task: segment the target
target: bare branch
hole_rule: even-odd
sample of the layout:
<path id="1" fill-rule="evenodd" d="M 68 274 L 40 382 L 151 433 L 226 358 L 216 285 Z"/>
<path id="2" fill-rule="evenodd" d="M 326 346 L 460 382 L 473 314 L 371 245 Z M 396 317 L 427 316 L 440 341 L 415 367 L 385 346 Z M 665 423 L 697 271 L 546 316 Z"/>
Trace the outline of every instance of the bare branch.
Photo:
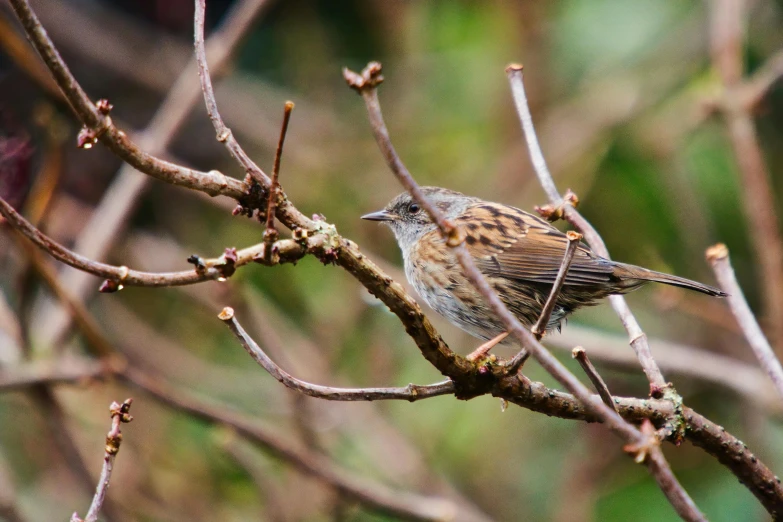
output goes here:
<path id="1" fill-rule="evenodd" d="M 745 81 L 739 91 L 741 97 L 742 103 L 746 110 L 751 111 L 757 107 L 768 93 L 773 86 L 783 78 L 783 50 L 780 50 L 765 61 L 763 65 L 757 69 L 753 75 Z"/>
<path id="2" fill-rule="evenodd" d="M 103 261 L 121 236 L 139 200 L 151 181 L 151 176 L 140 174 L 131 164 L 125 163 L 119 170 L 74 243 L 73 250 L 89 258 Z M 193 80 L 197 74 L 196 59 L 192 56 L 170 86 L 166 85 L 167 92 L 164 99 L 143 131 L 131 134 L 138 141 L 138 146 L 151 154 L 172 156 L 167 150 L 201 96 L 200 86 Z M 241 0 L 232 4 L 216 29 L 206 43 L 207 51 L 217 71 L 223 71 L 243 39 L 268 4 L 268 0 Z M 43 337 L 53 345 L 58 344 L 65 336 L 70 326 L 69 316 L 58 310 L 48 317 Z M 65 286 L 80 300 L 84 300 L 88 291 L 93 289 L 90 278 L 81 272 L 65 271 L 61 276 Z M 236 185 L 236 196 L 241 196 L 238 200 L 245 208 L 255 208 L 262 202 L 246 183 L 227 177 L 228 184 Z M 78 14 L 73 19 L 63 20 L 79 9 L 71 4 L 64 9 L 49 2 L 48 9 L 55 7 L 54 17 L 61 25 L 78 24 L 81 19 Z M 101 38 L 96 38 L 97 28 L 92 28 L 88 39 L 80 29 L 71 28 L 72 32 L 79 34 L 77 41 L 89 47 Z M 143 76 L 149 67 L 134 70 Z M 91 14 L 96 14 L 96 5 L 88 7 Z M 129 56 L 124 52 L 122 62 Z M 108 60 L 116 65 L 118 60 Z M 92 20 L 94 26 L 97 20 Z"/>
<path id="3" fill-rule="evenodd" d="M 123 285 L 154 287 L 181 286 L 211 280 L 222 280 L 231 276 L 236 268 L 257 260 L 263 249 L 263 243 L 240 250 L 230 249 L 219 258 L 205 260 L 195 257 L 190 260 L 197 267 L 192 270 L 158 273 L 137 271 L 124 266 L 109 265 L 89 259 L 66 248 L 41 232 L 26 220 L 4 200 L 0 197 L 0 214 L 18 231 L 51 256 L 72 267 L 97 276 L 107 278 L 108 282 L 102 287 L 102 291 L 109 292 L 121 289 Z M 278 241 L 271 250 L 275 253 L 269 264 L 297 261 L 309 253 L 314 253 L 326 250 L 330 240 L 323 233 L 300 240 L 286 240 Z"/>
<path id="4" fill-rule="evenodd" d="M 207 61 L 204 37 L 205 11 L 206 0 L 196 0 L 194 19 L 195 50 L 199 76 L 208 114 L 215 129 L 218 141 L 224 144 L 234 158 L 256 182 L 263 186 L 269 187 L 271 182 L 269 178 L 263 171 L 245 152 L 233 136 L 231 130 L 225 124 L 218 110 Z"/>
<path id="5" fill-rule="evenodd" d="M 515 104 L 518 112 L 536 174 L 549 199 L 551 205 L 562 208 L 562 215 L 584 235 L 586 240 L 597 254 L 610 260 L 608 251 L 601 237 L 588 221 L 581 216 L 574 206 L 578 200 L 574 198 L 563 200 L 547 167 L 535 134 L 525 92 L 521 65 L 511 64 L 506 70 Z M 609 297 L 613 308 L 621 320 L 629 336 L 630 342 L 651 385 L 652 396 L 659 396 L 666 387 L 667 383 L 652 355 L 646 336 L 628 307 L 623 296 L 614 295 Z"/>
<path id="6" fill-rule="evenodd" d="M 596 389 L 602 400 L 606 405 L 617 411 L 617 408 L 605 382 L 595 368 L 587 355 L 585 349 L 580 346 L 573 349 L 572 356 L 580 365 Z"/>
<path id="7" fill-rule="evenodd" d="M 222 310 L 218 317 L 224 322 L 240 342 L 249 355 L 271 375 L 285 386 L 309 396 L 328 400 L 343 401 L 405 400 L 411 402 L 441 395 L 454 394 L 455 390 L 453 382 L 449 380 L 430 385 L 417 385 L 411 384 L 401 388 L 339 388 L 312 384 L 301 380 L 294 377 L 274 363 L 269 357 L 246 332 L 235 318 L 233 309 L 227 307 Z"/>
<path id="8" fill-rule="evenodd" d="M 219 194 L 240 199 L 245 195 L 245 186 L 243 182 L 228 177 L 217 171 L 201 172 L 168 162 L 148 154 L 130 139 L 127 134 L 116 127 L 110 117 L 93 104 L 71 73 L 41 25 L 37 17 L 26 0 L 11 0 L 12 5 L 30 40 L 48 67 L 76 115 L 85 125 L 81 141 L 83 146 L 91 146 L 96 140 L 100 140 L 119 157 L 139 170 L 160 180 L 195 190 L 200 190 L 214 196 Z"/>
<path id="9" fill-rule="evenodd" d="M 287 101 L 285 104 L 283 121 L 273 167 L 273 174 L 269 194 L 266 212 L 266 225 L 264 235 L 264 250 L 262 256 L 267 262 L 271 257 L 272 249 L 272 245 L 278 238 L 278 233 L 274 226 L 274 219 L 277 200 L 280 192 L 279 177 L 279 173 L 282 156 L 283 148 L 292 110 L 294 106 L 293 102 Z"/>
<path id="10" fill-rule="evenodd" d="M 540 340 L 547 328 L 551 314 L 554 309 L 557 299 L 564 283 L 575 253 L 581 239 L 583 235 L 573 231 L 568 231 L 566 235 L 568 242 L 561 264 L 549 295 L 545 303 L 538 321 L 531 327 L 531 332 Z"/>
<path id="11" fill-rule="evenodd" d="M 119 450 L 122 440 L 122 434 L 120 429 L 121 423 L 130 423 L 134 418 L 128 413 L 133 400 L 129 397 L 121 405 L 115 402 L 112 403 L 109 408 L 112 420 L 111 428 L 107 435 L 106 440 L 105 452 L 103 465 L 98 485 L 90 507 L 86 516 L 83 520 L 78 517 L 77 512 L 72 515 L 71 522 L 97 522 L 99 512 L 103 506 L 110 482 L 114 461 Z"/>
<path id="12" fill-rule="evenodd" d="M 712 267 L 722 289 L 729 294 L 727 300 L 734 315 L 761 366 L 768 375 L 781 397 L 783 397 L 783 369 L 773 350 L 761 329 L 744 297 L 730 262 L 728 248 L 723 244 L 717 244 L 707 250 L 706 256 Z"/>

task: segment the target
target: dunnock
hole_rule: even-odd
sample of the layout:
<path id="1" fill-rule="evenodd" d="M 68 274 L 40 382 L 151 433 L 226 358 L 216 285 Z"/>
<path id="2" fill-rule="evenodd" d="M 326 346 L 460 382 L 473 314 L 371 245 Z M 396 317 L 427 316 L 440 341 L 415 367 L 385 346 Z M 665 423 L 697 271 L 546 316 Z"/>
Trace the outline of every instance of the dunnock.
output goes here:
<path id="1" fill-rule="evenodd" d="M 511 206 L 490 202 L 439 187 L 423 187 L 424 194 L 453 223 L 462 227 L 466 235 L 465 243 L 477 266 L 505 304 L 524 326 L 529 328 L 537 321 L 561 265 L 568 241 L 565 235 L 543 219 Z M 406 192 L 397 196 L 383 210 L 365 215 L 363 219 L 383 222 L 391 228 L 402 251 L 407 278 L 428 305 L 461 329 L 476 337 L 487 340 L 499 338 L 506 330 L 464 275 L 458 262 L 445 243 L 432 220 Z M 612 294 L 624 294 L 652 281 L 694 290 L 713 296 L 726 296 L 721 290 L 691 280 L 605 259 L 596 255 L 585 245 L 580 242 L 546 329 L 559 328 L 562 320 L 577 308 L 596 304 L 598 300 Z"/>

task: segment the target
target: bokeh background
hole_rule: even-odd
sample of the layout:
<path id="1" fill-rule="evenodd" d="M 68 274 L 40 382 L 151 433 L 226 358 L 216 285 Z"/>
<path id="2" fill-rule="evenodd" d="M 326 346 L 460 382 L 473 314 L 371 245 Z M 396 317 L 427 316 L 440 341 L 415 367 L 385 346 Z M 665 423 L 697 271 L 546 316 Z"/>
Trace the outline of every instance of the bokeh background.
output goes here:
<path id="1" fill-rule="evenodd" d="M 261 166 L 270 170 L 285 99 L 296 102 L 280 178 L 291 200 L 306 213 L 321 213 L 401 281 L 400 256 L 390 231 L 358 217 L 379 208 L 400 191 L 376 149 L 361 100 L 343 84 L 341 67 L 360 69 L 371 59 L 383 62 L 386 80 L 379 93 L 394 144 L 419 183 L 442 186 L 527 209 L 546 202 L 531 168 L 503 70 L 509 62 L 524 62 L 526 87 L 544 151 L 560 189 L 571 188 L 581 197 L 583 214 L 598 228 L 616 259 L 714 284 L 703 253 L 711 243 L 726 242 L 747 298 L 760 311 L 762 282 L 752 249 L 740 175 L 723 119 L 708 110 L 721 85 L 709 55 L 709 2 L 638 0 L 560 0 L 551 2 L 347 0 L 270 0 L 217 85 L 220 110 L 244 147 Z M 210 403 L 247 413 L 287 438 L 325 454 L 345 468 L 403 490 L 453 498 L 465 513 L 497 520 L 609 521 L 678 519 L 649 475 L 621 451 L 621 442 L 601 427 L 546 417 L 484 397 L 465 402 L 445 396 L 415 403 L 351 404 L 304 399 L 289 392 L 252 362 L 215 315 L 230 303 L 252 335 L 295 375 L 326 385 L 384 386 L 434 382 L 441 376 L 421 356 L 397 319 L 345 272 L 307 258 L 295 266 L 246 266 L 227 282 L 172 289 L 128 288 L 116 294 L 98 294 L 96 278 L 86 299 L 90 310 L 132 364 Z M 112 380 L 55 387 L 66 427 L 95 478 L 100 466 L 109 402 L 135 396 L 133 424 L 127 425 L 110 492 L 121 520 L 394 520 L 343 499 L 330 488 L 224 430 L 170 409 Z M 110 98 L 115 120 L 131 134 L 143 130 L 192 55 L 192 2 L 185 0 L 37 0 L 32 3 L 73 72 L 93 99 Z M 4 4 L 0 64 L 0 98 L 4 150 L 17 153 L 0 186 L 25 214 L 35 213 L 42 193 L 53 196 L 39 217 L 40 226 L 59 241 L 72 246 L 122 166 L 103 146 L 81 151 L 74 146 L 79 125 L 37 71 L 18 25 Z M 688 404 L 742 439 L 775 470 L 783 470 L 781 408 L 764 381 L 725 303 L 671 289 L 647 287 L 627 297 L 663 367 Z M 147 270 L 183 270 L 191 252 L 207 257 L 259 242 L 264 228 L 257 221 L 229 214 L 234 204 L 151 181 L 105 259 Z M 30 390 L 0 393 L 0 483 L 22 520 L 66 519 L 75 509 L 84 515 L 92 494 L 77 479 L 53 440 L 51 417 Z M 4 300 L 0 338 L 0 371 L 11 371 L 28 357 L 43 362 L 87 354 L 79 333 L 55 335 L 63 314 L 4 230 L 0 234 L 0 283 Z M 608 383 L 615 395 L 646 396 L 649 387 L 639 367 L 611 355 L 630 353 L 619 321 L 607 304 L 577 313 L 550 343 L 569 366 L 571 346 L 584 344 Z M 664 448 L 678 477 L 711 521 L 766 520 L 762 506 L 724 467 L 688 444 Z M 200 169 L 243 175 L 218 142 L 200 100 L 168 149 L 170 157 Z M 783 2 L 760 0 L 750 3 L 744 51 L 748 75 L 783 47 Z M 783 189 L 783 87 L 773 85 L 754 118 L 778 200 Z M 477 342 L 431 315 L 450 346 L 466 354 Z M 713 358 L 732 361 L 725 379 L 697 375 Z M 215 27 L 235 2 L 208 1 L 208 26 Z M 526 369 L 531 378 L 554 384 L 533 362 Z"/>

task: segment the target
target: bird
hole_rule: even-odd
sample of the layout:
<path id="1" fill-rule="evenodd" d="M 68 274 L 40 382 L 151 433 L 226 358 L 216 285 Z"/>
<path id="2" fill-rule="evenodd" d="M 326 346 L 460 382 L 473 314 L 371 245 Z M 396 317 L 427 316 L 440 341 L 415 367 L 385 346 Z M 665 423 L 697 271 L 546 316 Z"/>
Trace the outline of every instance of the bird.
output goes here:
<path id="1" fill-rule="evenodd" d="M 447 219 L 464 231 L 464 243 L 479 270 L 503 302 L 524 327 L 531 328 L 539 318 L 559 271 L 569 240 L 565 234 L 540 217 L 509 205 L 487 201 L 441 187 L 421 187 L 422 193 Z M 486 342 L 468 357 L 474 360 L 484 355 L 497 343 L 505 342 L 506 328 L 464 274 L 461 266 L 430 216 L 408 192 L 403 192 L 390 201 L 382 210 L 364 215 L 362 219 L 380 222 L 390 227 L 401 250 L 407 279 L 427 305 L 460 329 Z M 728 295 L 719 289 L 691 280 L 604 258 L 596 254 L 585 243 L 577 244 L 573 259 L 545 330 L 559 330 L 564 319 L 579 308 L 594 305 L 609 295 L 629 293 L 649 282 L 662 283 L 720 297 Z"/>

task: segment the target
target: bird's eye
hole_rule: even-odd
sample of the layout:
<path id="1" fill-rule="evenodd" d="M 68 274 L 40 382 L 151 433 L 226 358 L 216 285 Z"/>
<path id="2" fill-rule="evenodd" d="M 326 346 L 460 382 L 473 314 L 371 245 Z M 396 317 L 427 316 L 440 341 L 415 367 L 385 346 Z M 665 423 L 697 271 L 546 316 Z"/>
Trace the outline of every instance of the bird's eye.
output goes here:
<path id="1" fill-rule="evenodd" d="M 411 214 L 415 214 L 419 212 L 420 211 L 420 207 L 419 205 L 415 203 L 411 203 L 408 208 L 408 212 Z"/>

